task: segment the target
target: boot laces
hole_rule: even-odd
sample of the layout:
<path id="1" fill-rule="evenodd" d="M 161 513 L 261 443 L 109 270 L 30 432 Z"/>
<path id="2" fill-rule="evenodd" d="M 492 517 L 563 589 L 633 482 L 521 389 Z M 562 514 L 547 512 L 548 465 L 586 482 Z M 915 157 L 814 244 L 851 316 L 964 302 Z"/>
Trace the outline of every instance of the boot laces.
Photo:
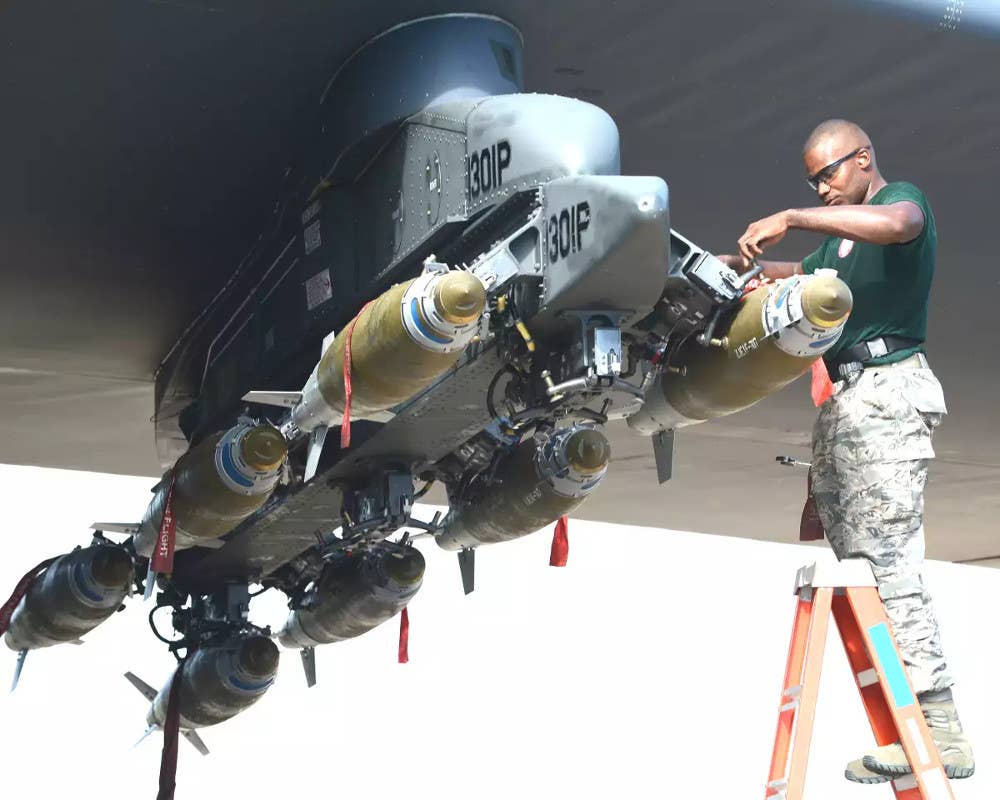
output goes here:
<path id="1" fill-rule="evenodd" d="M 956 713 L 946 708 L 938 708 L 930 707 L 922 709 L 925 719 L 929 728 L 933 731 L 939 731 L 951 733 L 962 733 L 962 727 Z"/>

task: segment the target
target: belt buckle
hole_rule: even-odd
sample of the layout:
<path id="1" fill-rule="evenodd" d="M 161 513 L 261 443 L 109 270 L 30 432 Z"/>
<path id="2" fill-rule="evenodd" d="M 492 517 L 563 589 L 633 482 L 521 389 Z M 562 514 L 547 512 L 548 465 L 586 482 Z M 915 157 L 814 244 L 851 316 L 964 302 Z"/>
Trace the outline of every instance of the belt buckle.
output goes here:
<path id="1" fill-rule="evenodd" d="M 864 368 L 862 362 L 855 361 L 844 363 L 838 365 L 838 372 L 841 379 L 847 379 L 856 374 L 860 374 Z"/>
<path id="2" fill-rule="evenodd" d="M 889 354 L 889 350 L 887 344 L 883 338 L 877 338 L 866 343 L 869 354 L 869 358 L 878 358 Z"/>

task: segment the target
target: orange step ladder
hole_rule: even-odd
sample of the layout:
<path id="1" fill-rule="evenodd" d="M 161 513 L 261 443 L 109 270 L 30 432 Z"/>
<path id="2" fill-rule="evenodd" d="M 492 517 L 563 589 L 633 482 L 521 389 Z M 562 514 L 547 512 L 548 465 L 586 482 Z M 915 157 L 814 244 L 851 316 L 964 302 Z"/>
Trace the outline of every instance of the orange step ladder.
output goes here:
<path id="1" fill-rule="evenodd" d="M 899 741 L 914 772 L 890 782 L 897 798 L 904 800 L 954 800 L 954 796 L 904 666 L 869 564 L 865 559 L 847 559 L 838 563 L 821 563 L 805 566 L 797 572 L 795 591 L 797 600 L 779 712 L 776 736 L 765 800 L 802 800 L 829 617 L 832 611 L 878 746 Z"/>

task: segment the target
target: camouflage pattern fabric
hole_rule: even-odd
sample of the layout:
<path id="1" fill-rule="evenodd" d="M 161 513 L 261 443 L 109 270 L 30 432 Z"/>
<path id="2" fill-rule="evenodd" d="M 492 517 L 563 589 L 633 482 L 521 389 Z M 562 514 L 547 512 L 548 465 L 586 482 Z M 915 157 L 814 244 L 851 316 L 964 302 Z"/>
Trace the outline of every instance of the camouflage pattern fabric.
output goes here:
<path id="1" fill-rule="evenodd" d="M 917 693 L 941 690 L 953 685 L 941 646 L 939 628 L 920 573 L 924 558 L 923 497 L 929 459 L 933 458 L 932 434 L 946 412 L 941 386 L 921 355 L 896 364 L 870 368 L 836 384 L 835 394 L 821 407 L 813 432 L 812 487 L 826 535 L 837 558 L 864 557 L 870 561 L 903 657 Z"/>

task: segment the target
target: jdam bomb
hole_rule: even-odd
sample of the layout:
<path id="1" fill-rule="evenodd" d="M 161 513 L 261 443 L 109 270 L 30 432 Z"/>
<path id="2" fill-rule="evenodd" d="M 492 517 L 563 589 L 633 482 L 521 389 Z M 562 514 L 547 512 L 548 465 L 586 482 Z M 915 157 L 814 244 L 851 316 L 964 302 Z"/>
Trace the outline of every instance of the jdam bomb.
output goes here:
<path id="1" fill-rule="evenodd" d="M 422 554 L 414 548 L 382 545 L 362 554 L 344 554 L 327 564 L 315 587 L 299 609 L 292 612 L 279 636 L 280 645 L 290 648 L 304 648 L 340 641 L 361 635 L 393 617 L 405 607 L 421 586 L 425 564 Z"/>
<path id="2" fill-rule="evenodd" d="M 486 302 L 486 294 L 481 282 L 468 271 L 427 272 L 420 277 L 394 286 L 363 308 L 327 347 L 301 392 L 250 392 L 245 400 L 273 404 L 280 395 L 283 404 L 292 406 L 290 418 L 296 429 L 306 432 L 340 423 L 346 406 L 345 359 L 349 341 L 351 349 L 351 415 L 356 418 L 387 410 L 414 395 L 445 370 L 453 366 L 475 334 Z"/>
<path id="3" fill-rule="evenodd" d="M 227 431 L 208 437 L 186 453 L 159 483 L 134 539 L 136 553 L 148 557 L 154 548 L 168 496 L 172 493 L 171 501 L 176 522 L 176 550 L 192 547 L 224 535 L 261 507 L 274 489 L 287 452 L 286 440 L 277 429 L 268 424 L 256 425 L 240 423 Z"/>
<path id="4" fill-rule="evenodd" d="M 610 462 L 610 446 L 604 434 L 591 427 L 573 426 L 542 437 L 525 439 L 501 456 L 496 471 L 470 486 L 467 500 L 446 518 L 442 531 L 436 535 L 436 541 L 443 549 L 456 550 L 515 539 L 540 529 L 577 508 L 600 483 Z"/>
<path id="5" fill-rule="evenodd" d="M 456 363 L 477 332 L 486 303 L 486 292 L 479 278 L 467 271 L 446 269 L 442 271 L 426 270 L 420 277 L 395 285 L 368 304 L 331 340 L 324 340 L 323 354 L 300 392 L 251 391 L 244 396 L 245 401 L 291 408 L 280 427 L 292 441 L 302 433 L 311 433 L 304 479 L 309 480 L 315 473 L 329 427 L 343 423 L 346 417 L 361 418 L 383 412 L 414 396 Z"/>
<path id="6" fill-rule="evenodd" d="M 680 373 L 663 372 L 648 390 L 642 408 L 627 419 L 631 428 L 646 435 L 699 423 L 745 409 L 793 381 L 839 339 L 852 306 L 852 295 L 846 284 L 827 270 L 808 276 L 802 275 L 758 287 L 747 294 L 731 314 L 728 324 L 720 325 L 720 339 L 708 348 L 689 340 L 670 361 L 682 369 Z"/>
<path id="7" fill-rule="evenodd" d="M 260 699 L 273 683 L 279 663 L 279 649 L 271 639 L 262 635 L 241 635 L 219 642 L 205 644 L 183 661 L 171 677 L 158 692 L 131 672 L 124 674 L 131 684 L 151 702 L 146 718 L 147 734 L 166 727 L 169 711 L 170 698 L 175 682 L 179 682 L 177 689 L 177 713 L 180 732 L 204 755 L 209 751 L 195 731 L 230 719 L 248 708 Z"/>
<path id="8" fill-rule="evenodd" d="M 133 563 L 128 553 L 120 547 L 105 545 L 79 549 L 56 559 L 30 588 L 15 610 L 5 637 L 6 645 L 16 651 L 29 650 L 77 640 L 114 614 L 118 610 L 126 596 L 133 577 Z"/>

